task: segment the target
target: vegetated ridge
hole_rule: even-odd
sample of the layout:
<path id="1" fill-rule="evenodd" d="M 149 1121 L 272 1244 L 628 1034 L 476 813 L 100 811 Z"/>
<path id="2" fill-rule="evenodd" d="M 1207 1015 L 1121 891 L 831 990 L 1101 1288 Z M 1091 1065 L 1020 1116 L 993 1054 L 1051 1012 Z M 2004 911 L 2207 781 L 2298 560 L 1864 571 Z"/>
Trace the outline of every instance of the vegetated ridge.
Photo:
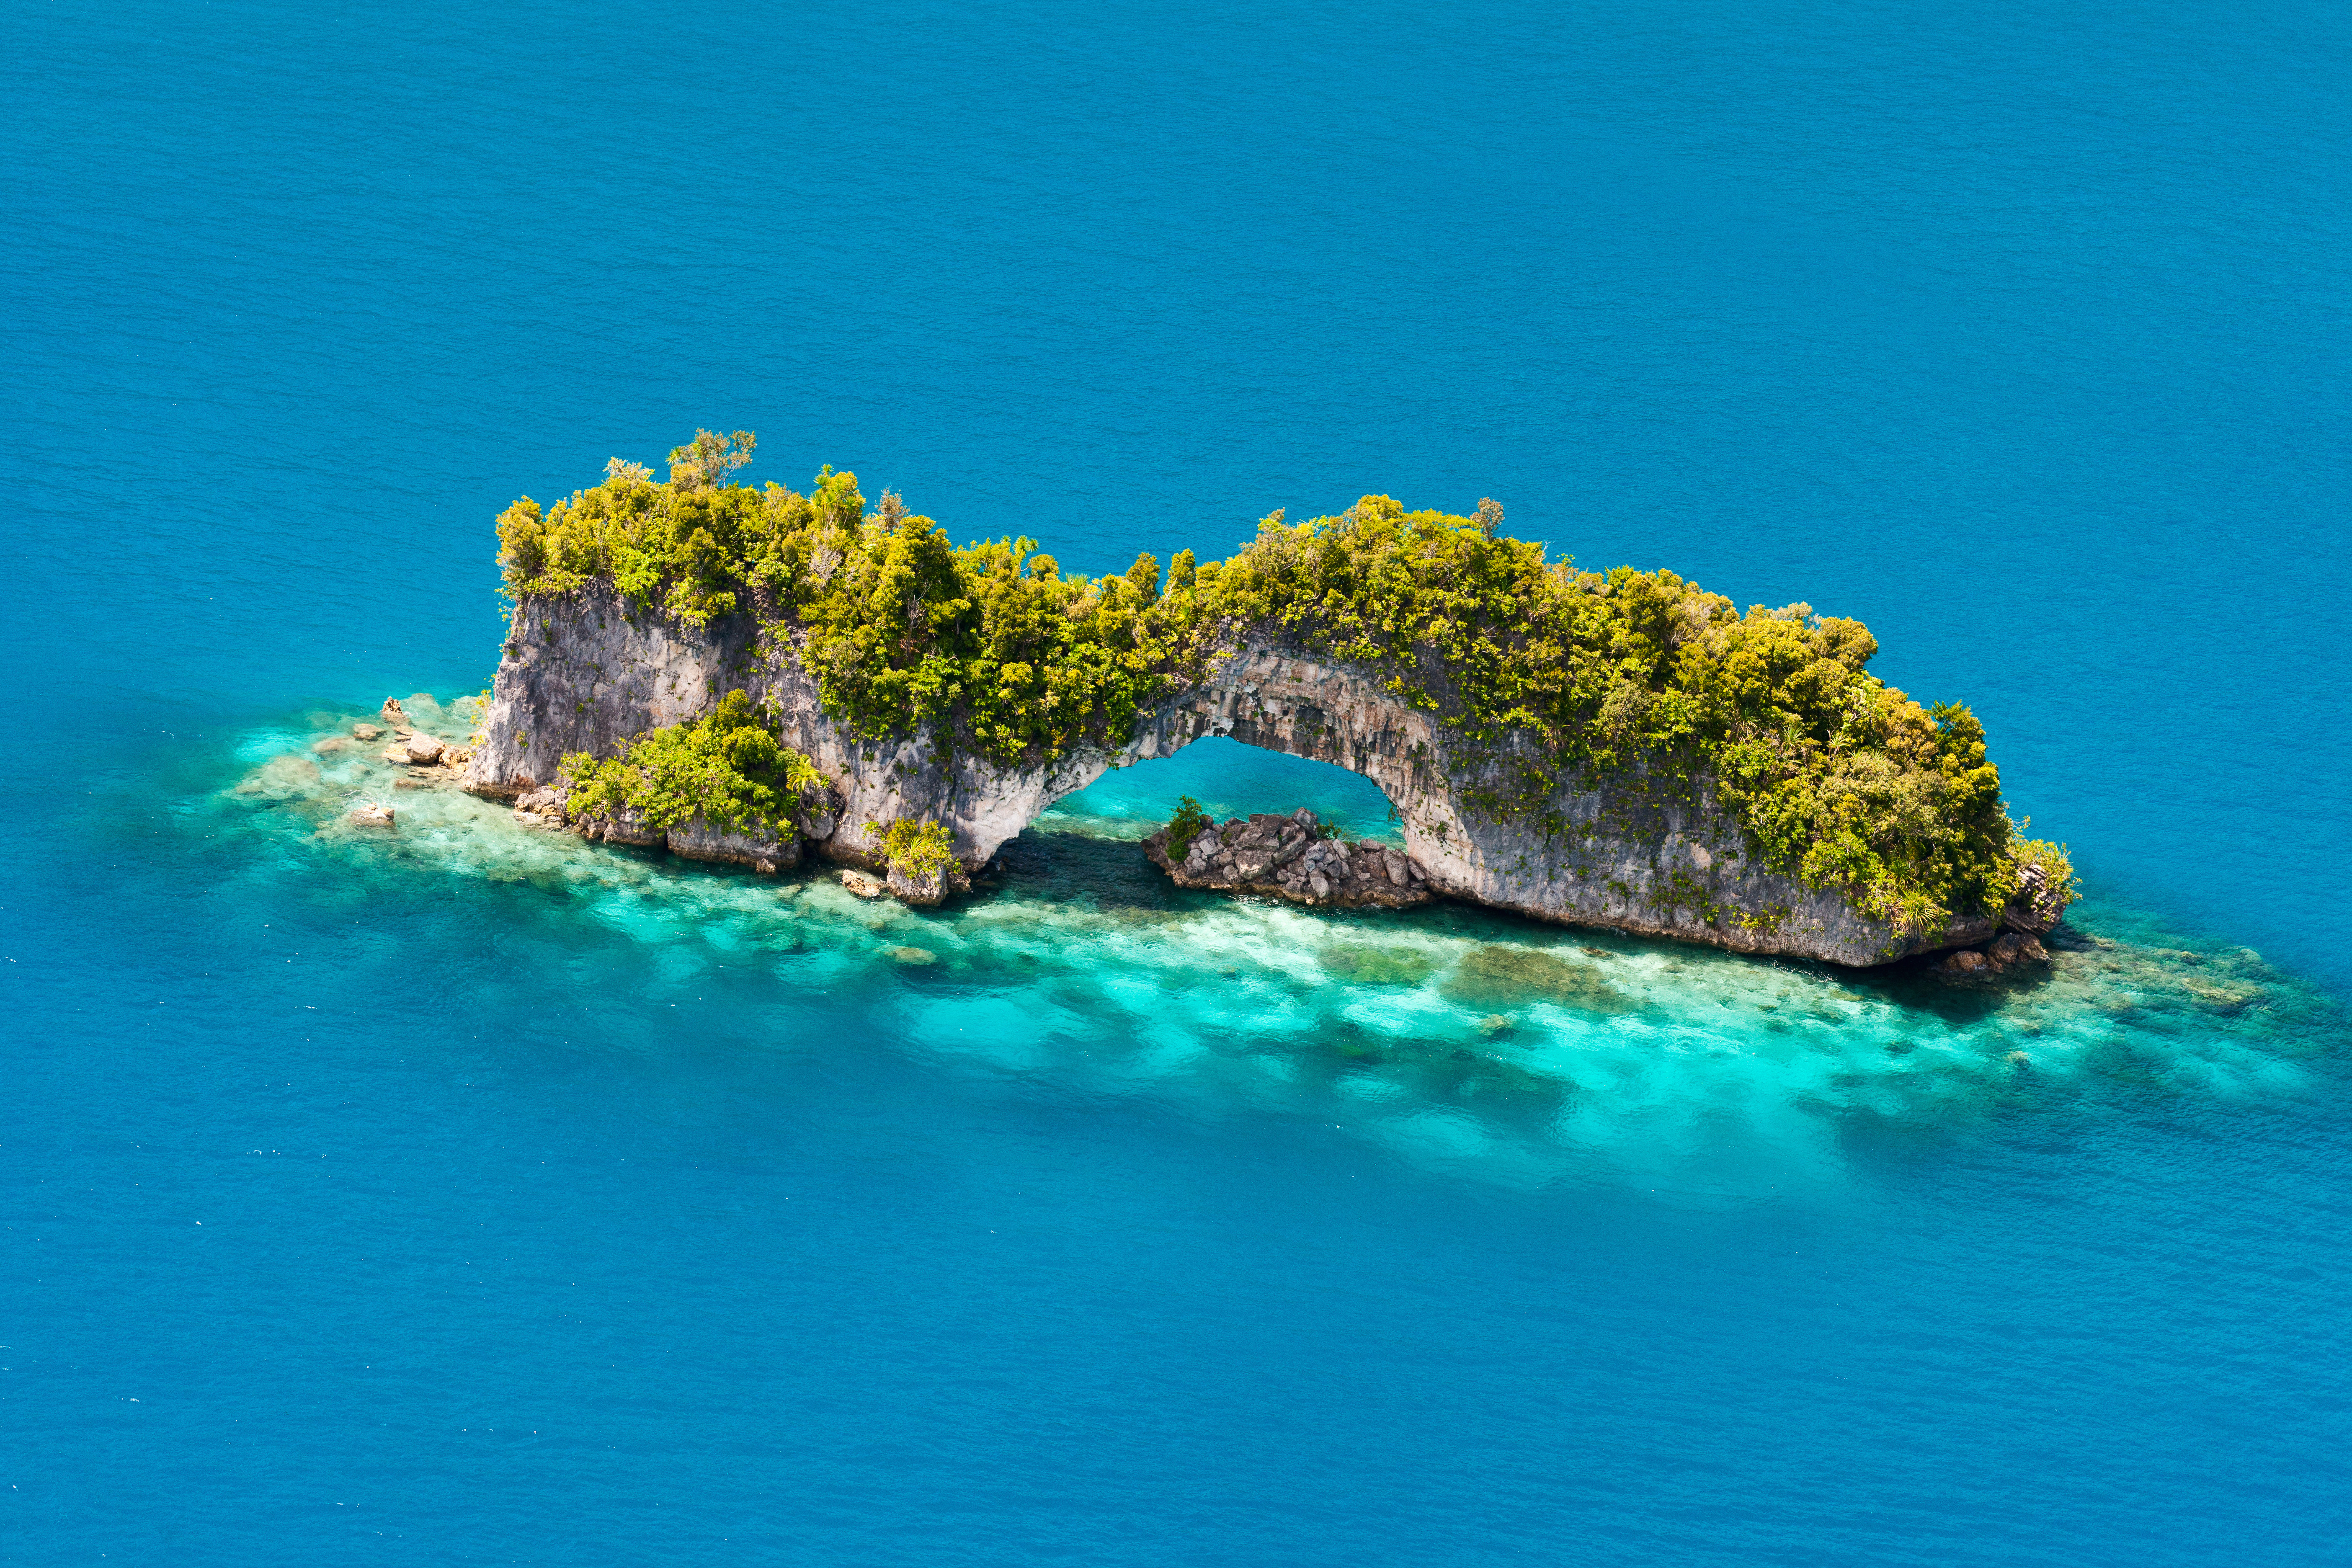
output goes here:
<path id="1" fill-rule="evenodd" d="M 1443 732 L 1455 771 L 1474 758 L 1477 781 L 1458 793 L 1476 811 L 1540 835 L 1570 826 L 1546 817 L 1564 784 L 1702 801 L 1735 819 L 1755 858 L 1810 889 L 1836 890 L 1864 914 L 1921 943 L 2025 900 L 2063 910 L 2074 880 L 2062 847 L 2027 837 L 2007 816 L 1981 725 L 1963 704 L 1923 706 L 1866 671 L 1877 643 L 1862 623 L 1793 605 L 1738 607 L 1668 571 L 1586 571 L 1502 532 L 1503 510 L 1489 500 L 1469 516 L 1422 510 L 1371 494 L 1343 513 L 1290 525 L 1278 510 L 1224 561 L 1141 554 L 1123 574 L 1069 574 L 1026 537 L 954 544 L 940 526 L 887 492 L 870 510 L 853 473 L 822 470 L 808 493 L 734 483 L 754 437 L 706 432 L 671 454 L 668 482 L 616 458 L 602 483 L 545 507 L 524 497 L 498 519 L 506 590 L 520 605 L 607 585 L 632 613 L 697 629 L 738 615 L 755 618 L 764 648 L 789 651 L 814 678 L 828 721 L 874 742 L 914 734 L 1001 767 L 1042 768 L 1080 746 L 1116 752 L 1154 712 L 1250 640 L 1275 642 L 1367 676 Z M 764 752 L 741 766 L 641 769 L 646 800 L 720 821 L 777 814 L 796 776 L 791 760 Z M 739 731 L 754 716 L 740 700 L 704 728 L 638 742 L 632 763 L 714 748 L 714 725 Z M 635 786 L 608 763 L 582 755 L 569 763 L 577 784 L 624 797 Z"/>

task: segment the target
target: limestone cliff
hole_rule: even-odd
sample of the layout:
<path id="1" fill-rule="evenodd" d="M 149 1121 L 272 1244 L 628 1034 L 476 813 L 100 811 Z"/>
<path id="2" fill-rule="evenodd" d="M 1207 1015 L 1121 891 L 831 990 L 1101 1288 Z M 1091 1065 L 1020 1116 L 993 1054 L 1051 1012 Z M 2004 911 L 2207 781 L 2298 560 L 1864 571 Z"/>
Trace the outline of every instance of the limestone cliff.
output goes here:
<path id="1" fill-rule="evenodd" d="M 1203 680 L 1146 715 L 1124 747 L 1074 750 L 1042 766 L 1000 767 L 922 734 L 879 743 L 858 740 L 828 718 L 794 646 L 764 641 L 749 616 L 724 617 L 699 630 L 658 616 L 631 615 L 607 588 L 556 597 L 526 595 L 517 605 L 468 782 L 479 793 L 514 797 L 552 781 L 565 753 L 611 754 L 622 740 L 695 715 L 739 687 L 782 716 L 783 742 L 806 753 L 840 791 L 840 808 L 813 838 L 817 854 L 859 865 L 877 862 L 872 823 L 922 817 L 945 824 L 964 866 L 976 868 L 1051 804 L 1117 766 L 1165 755 L 1211 734 L 1343 766 L 1373 780 L 1399 808 L 1410 858 L 1439 893 L 1538 917 L 1693 941 L 1748 952 L 1797 955 L 1858 966 L 1985 939 L 1996 921 L 1965 921 L 1932 939 L 1910 936 L 1853 907 L 1839 891 L 1811 889 L 1754 860 L 1735 820 L 1716 806 L 1705 779 L 1679 795 L 1633 775 L 1564 780 L 1538 811 L 1506 816 L 1479 808 L 1502 781 L 1506 760 L 1465 750 L 1433 715 L 1406 705 L 1365 671 L 1318 658 L 1276 636 L 1238 636 Z"/>

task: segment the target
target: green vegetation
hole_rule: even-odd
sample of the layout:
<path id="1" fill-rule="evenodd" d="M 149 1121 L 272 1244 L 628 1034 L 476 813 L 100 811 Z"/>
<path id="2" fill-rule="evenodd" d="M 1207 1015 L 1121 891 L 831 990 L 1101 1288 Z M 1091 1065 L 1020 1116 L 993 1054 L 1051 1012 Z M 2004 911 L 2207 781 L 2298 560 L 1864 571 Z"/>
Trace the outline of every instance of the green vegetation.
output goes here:
<path id="1" fill-rule="evenodd" d="M 601 761 L 583 752 L 564 758 L 562 771 L 570 786 L 568 807 L 576 816 L 616 815 L 621 808 L 634 809 L 649 828 L 664 829 L 701 811 L 712 825 L 742 832 L 779 835 L 791 830 L 791 818 L 803 804 L 827 789 L 826 782 L 807 757 L 781 744 L 771 724 L 741 690 L 730 692 L 704 717 L 653 731 L 623 743 L 620 755 Z"/>
<path id="2" fill-rule="evenodd" d="M 1183 550 L 1166 574 L 1149 553 L 1117 576 L 1066 576 L 1025 537 L 956 546 L 888 492 L 870 513 L 853 474 L 821 471 L 809 494 L 729 482 L 754 448 L 751 435 L 703 433 L 672 453 L 668 483 L 615 458 L 602 484 L 544 510 L 526 497 L 499 519 L 507 587 L 518 598 L 609 581 L 634 608 L 698 625 L 740 611 L 756 616 L 772 647 L 793 646 L 816 679 L 828 714 L 867 739 L 923 730 L 1003 763 L 1045 762 L 1077 743 L 1123 743 L 1141 714 L 1195 680 L 1238 629 L 1270 630 L 1376 674 L 1394 695 L 1445 722 L 1470 805 L 1536 822 L 1562 774 L 1619 778 L 1674 798 L 1710 786 L 1765 863 L 1916 931 L 2006 903 L 2028 863 L 2072 892 L 2063 848 L 2022 840 L 2006 816 L 1979 722 L 1961 705 L 1926 708 L 1864 672 L 1877 645 L 1863 625 L 1798 605 L 1745 610 L 1666 571 L 1586 572 L 1500 532 L 1502 508 L 1484 500 L 1473 517 L 1406 510 L 1391 498 L 1369 495 L 1343 514 L 1288 526 L 1277 511 L 1230 561 L 1199 564 Z"/>
<path id="3" fill-rule="evenodd" d="M 882 853 L 890 868 L 920 882 L 944 874 L 955 862 L 951 836 L 944 825 L 935 820 L 901 818 L 887 825 L 868 823 L 868 829 L 882 836 Z"/>
<path id="4" fill-rule="evenodd" d="M 2000 908 L 2015 891 L 2018 859 L 1979 721 L 1958 704 L 1927 710 L 1864 671 L 1877 645 L 1859 621 L 1814 616 L 1809 605 L 1745 611 L 1669 572 L 1583 572 L 1497 531 L 1502 509 L 1485 501 L 1475 519 L 1404 509 L 1377 495 L 1340 516 L 1286 528 L 1277 513 L 1216 578 L 1216 607 L 1232 621 L 1279 624 L 1327 653 L 1377 671 L 1398 698 L 1446 718 L 1466 743 L 1494 759 L 1496 778 L 1479 804 L 1504 815 L 1537 813 L 1562 770 L 1600 776 L 1635 769 L 1654 787 L 1685 794 L 1710 777 L 1717 802 L 1737 816 L 1763 861 L 1815 887 L 1842 887 L 1860 907 L 1912 931 L 1938 930 L 1953 914 Z"/>
<path id="5" fill-rule="evenodd" d="M 1181 673 L 1199 669 L 1211 621 L 1192 594 L 1191 555 L 1180 555 L 1166 593 L 1157 561 L 1144 555 L 1122 576 L 1067 577 L 1025 537 L 955 548 L 932 520 L 908 512 L 891 493 L 868 515 L 854 474 L 822 471 L 806 497 L 781 487 L 716 486 L 703 476 L 753 446 L 748 431 L 726 442 L 708 432 L 671 454 L 671 482 L 655 484 L 642 467 L 613 461 L 604 483 L 544 509 L 524 497 L 499 519 L 507 587 L 513 595 L 564 594 L 605 579 L 638 611 L 662 610 L 694 626 L 740 609 L 755 613 L 772 639 L 797 641 L 831 715 L 869 739 L 939 725 L 998 762 L 1048 758 L 1082 741 L 1124 741 L 1139 712 L 1179 688 Z"/>
<path id="6" fill-rule="evenodd" d="M 1172 864 L 1183 861 L 1200 833 L 1213 826 L 1213 821 L 1195 798 L 1187 795 L 1181 797 L 1178 809 L 1169 824 L 1165 852 Z"/>

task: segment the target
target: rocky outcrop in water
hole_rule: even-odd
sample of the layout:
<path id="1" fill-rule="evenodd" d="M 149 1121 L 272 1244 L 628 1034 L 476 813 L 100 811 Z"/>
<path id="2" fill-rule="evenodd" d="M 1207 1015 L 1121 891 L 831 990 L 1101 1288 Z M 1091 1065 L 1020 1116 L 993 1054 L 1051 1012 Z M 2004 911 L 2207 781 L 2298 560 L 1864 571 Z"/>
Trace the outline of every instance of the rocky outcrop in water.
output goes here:
<path id="1" fill-rule="evenodd" d="M 1325 835 L 1314 812 L 1303 807 L 1291 816 L 1261 814 L 1201 828 L 1184 847 L 1182 858 L 1171 858 L 1171 828 L 1164 828 L 1145 840 L 1146 855 L 1180 886 L 1275 897 L 1311 905 L 1349 908 L 1403 908 L 1429 901 L 1433 896 L 1421 869 L 1402 852 L 1366 840 L 1351 846 Z"/>
<path id="2" fill-rule="evenodd" d="M 807 842 L 830 837 L 837 827 L 838 795 L 828 794 L 808 803 L 782 831 L 747 831 L 713 824 L 698 813 L 680 822 L 658 827 L 627 806 L 610 813 L 575 815 L 569 810 L 566 793 L 560 785 L 545 785 L 515 795 L 514 819 L 524 826 L 570 828 L 588 841 L 638 847 L 663 847 L 683 858 L 742 866 L 771 876 L 802 864 Z"/>
<path id="3" fill-rule="evenodd" d="M 944 903 L 950 891 L 969 889 L 969 878 L 957 878 L 945 868 L 911 869 L 894 863 L 889 866 L 884 882 L 885 890 L 903 902 L 919 907 L 934 907 Z"/>
<path id="4" fill-rule="evenodd" d="M 962 870 L 975 870 L 1055 801 L 1114 769 L 1216 735 L 1349 768 L 1376 782 L 1399 810 L 1408 856 L 1427 891 L 1543 918 L 1691 941 L 1742 952 L 1796 955 L 1858 966 L 1989 940 L 2000 924 L 1990 917 L 1960 921 L 1935 936 L 1909 932 L 1759 861 L 1704 778 L 1686 787 L 1629 771 L 1599 780 L 1566 774 L 1534 809 L 1498 810 L 1512 776 L 1513 747 L 1473 749 L 1433 714 L 1400 700 L 1377 675 L 1317 655 L 1272 632 L 1237 633 L 1203 680 L 1142 717 L 1126 745 L 1075 748 L 1045 763 L 1000 766 L 928 731 L 876 742 L 850 733 L 826 714 L 793 642 L 764 638 L 750 616 L 721 617 L 702 629 L 628 608 L 602 584 L 566 596 L 527 596 L 516 608 L 467 787 L 509 799 L 553 783 L 567 752 L 611 756 L 625 739 L 700 714 L 726 691 L 741 688 L 780 718 L 782 742 L 806 754 L 840 792 L 831 820 L 807 828 L 813 852 L 836 861 L 884 870 L 874 824 L 915 818 L 945 825 Z M 658 842 L 617 821 L 597 830 L 605 842 Z M 2009 916 L 2013 924 L 2043 917 L 2032 905 Z"/>

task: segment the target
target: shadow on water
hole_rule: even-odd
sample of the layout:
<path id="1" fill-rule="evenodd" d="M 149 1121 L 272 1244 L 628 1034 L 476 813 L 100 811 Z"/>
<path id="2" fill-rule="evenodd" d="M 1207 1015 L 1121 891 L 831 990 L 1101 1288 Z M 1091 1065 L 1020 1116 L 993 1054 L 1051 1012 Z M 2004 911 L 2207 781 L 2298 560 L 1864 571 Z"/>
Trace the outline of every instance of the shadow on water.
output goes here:
<path id="1" fill-rule="evenodd" d="M 1122 911 L 1163 912 L 1198 905 L 1203 895 L 1177 887 L 1147 860 L 1138 842 L 1032 827 L 1003 846 L 974 889 L 976 897 L 1040 899 Z"/>

